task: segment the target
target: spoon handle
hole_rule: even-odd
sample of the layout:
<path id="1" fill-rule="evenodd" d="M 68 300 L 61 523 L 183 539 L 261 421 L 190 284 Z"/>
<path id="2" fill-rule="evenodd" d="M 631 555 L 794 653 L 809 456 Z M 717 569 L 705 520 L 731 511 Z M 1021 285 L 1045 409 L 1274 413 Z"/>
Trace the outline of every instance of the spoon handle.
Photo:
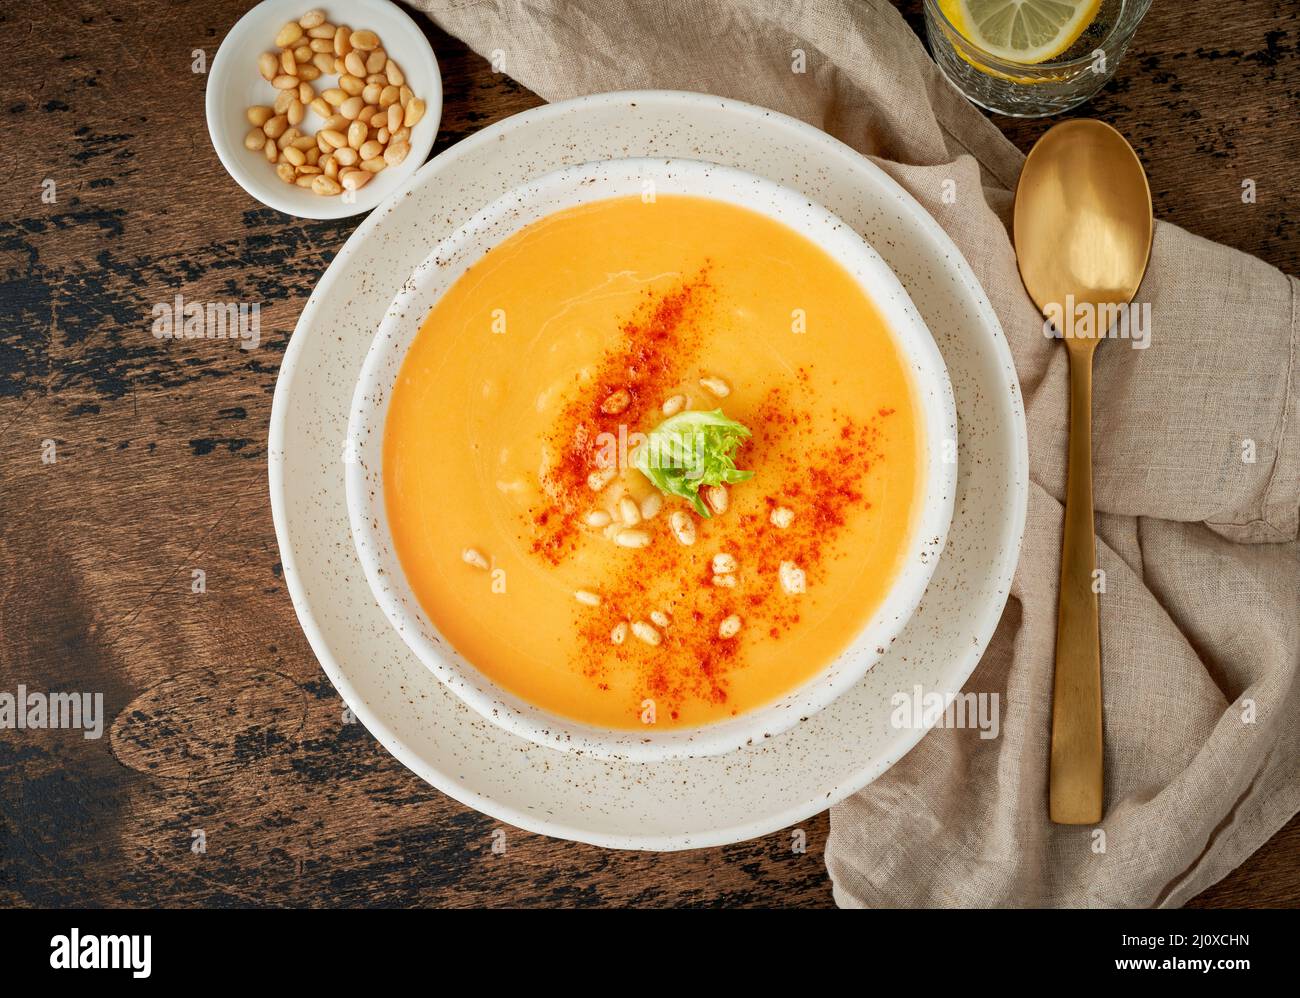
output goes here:
<path id="1" fill-rule="evenodd" d="M 1091 411 L 1093 342 L 1070 343 L 1070 417 L 1067 488 L 1058 610 L 1050 765 L 1049 814 L 1053 822 L 1065 824 L 1091 824 L 1101 821 L 1103 782 L 1102 704 L 1097 592 L 1094 587 L 1095 549 L 1091 462 Z"/>

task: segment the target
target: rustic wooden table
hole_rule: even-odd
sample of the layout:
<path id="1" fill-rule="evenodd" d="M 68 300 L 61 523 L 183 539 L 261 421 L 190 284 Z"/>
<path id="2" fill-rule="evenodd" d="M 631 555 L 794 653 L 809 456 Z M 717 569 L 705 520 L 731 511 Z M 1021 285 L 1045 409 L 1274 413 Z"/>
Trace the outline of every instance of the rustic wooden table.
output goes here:
<path id="1" fill-rule="evenodd" d="M 0 905 L 830 905 L 822 854 L 827 816 L 806 821 L 808 852 L 792 853 L 786 832 L 724 848 L 669 855 L 617 853 L 508 830 L 504 856 L 492 852 L 494 821 L 444 797 L 404 769 L 359 726 L 339 723 L 343 705 L 309 652 L 285 590 L 266 493 L 266 433 L 280 356 L 311 287 L 356 223 L 296 221 L 256 204 L 224 174 L 204 131 L 204 76 L 190 71 L 194 48 L 211 55 L 247 0 L 167 4 L 133 0 L 62 0 L 3 13 L 9 46 L 0 292 L 0 677 L 0 689 L 102 690 L 115 735 L 89 741 L 76 732 L 0 732 Z M 1083 112 L 1112 122 L 1131 138 L 1149 170 L 1158 215 L 1300 274 L 1300 237 L 1287 211 L 1300 187 L 1300 23 L 1292 0 L 1195 5 L 1157 1 L 1116 78 Z M 436 152 L 539 99 L 430 26 L 445 78 L 446 103 Z M 150 336 L 151 309 L 181 288 L 190 300 L 262 301 L 262 348 L 248 353 L 216 340 L 177 346 Z M 1293 821 L 1239 870 L 1195 900 L 1203 906 L 1300 904 L 1300 821 Z M 1026 150 L 1047 124 L 999 120 L 1007 135 Z M 1254 212 L 1226 211 L 1246 177 L 1258 184 Z M 191 851 L 201 828 L 207 853 Z M 903 10 L 919 26 L 915 0 Z"/>

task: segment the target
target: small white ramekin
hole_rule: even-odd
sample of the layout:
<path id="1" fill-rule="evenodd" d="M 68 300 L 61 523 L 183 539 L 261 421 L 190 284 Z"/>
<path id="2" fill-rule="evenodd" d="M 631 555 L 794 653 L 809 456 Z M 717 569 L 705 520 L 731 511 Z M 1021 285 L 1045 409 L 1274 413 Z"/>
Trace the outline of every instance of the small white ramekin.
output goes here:
<path id="1" fill-rule="evenodd" d="M 369 211 L 405 185 L 427 158 L 435 140 L 442 112 L 442 82 L 433 49 L 416 23 L 395 4 L 385 0 L 354 0 L 314 3 L 310 0 L 265 0 L 242 17 L 226 35 L 209 68 L 206 96 L 206 117 L 211 139 L 221 161 L 233 179 L 253 198 L 288 215 L 311 218 L 341 218 Z M 426 103 L 426 114 L 412 128 L 409 153 L 399 165 L 383 170 L 351 197 L 325 197 L 282 181 L 261 151 L 246 150 L 243 139 L 252 127 L 245 116 L 248 106 L 272 104 L 278 92 L 258 73 L 257 59 L 262 52 L 275 50 L 274 39 L 285 22 L 295 21 L 310 9 L 322 9 L 330 23 L 377 32 L 386 53 L 398 63 L 414 95 Z M 315 132 L 323 122 L 309 109 L 303 130 Z M 329 74 L 312 84 L 319 94 L 322 80 L 333 82 L 337 78 Z"/>

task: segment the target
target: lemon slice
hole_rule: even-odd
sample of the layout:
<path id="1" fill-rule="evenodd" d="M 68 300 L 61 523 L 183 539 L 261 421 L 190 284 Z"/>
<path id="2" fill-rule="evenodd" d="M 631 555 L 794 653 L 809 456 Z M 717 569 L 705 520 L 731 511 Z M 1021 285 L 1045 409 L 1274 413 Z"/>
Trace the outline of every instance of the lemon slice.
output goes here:
<path id="1" fill-rule="evenodd" d="M 1000 59 L 1023 64 L 1035 64 L 1051 59 L 1070 48 L 1096 16 L 1101 0 L 940 0 L 940 9 L 962 36 L 984 51 Z"/>

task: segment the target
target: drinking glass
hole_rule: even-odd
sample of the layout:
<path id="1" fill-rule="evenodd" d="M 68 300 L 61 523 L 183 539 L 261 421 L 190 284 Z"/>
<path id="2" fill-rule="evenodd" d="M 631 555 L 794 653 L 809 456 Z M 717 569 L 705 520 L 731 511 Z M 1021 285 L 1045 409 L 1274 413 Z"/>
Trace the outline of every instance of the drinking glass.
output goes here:
<path id="1" fill-rule="evenodd" d="M 1151 0 L 1103 0 L 1093 20 L 1074 43 L 1056 59 L 1032 64 L 1012 62 L 984 51 L 961 34 L 940 7 L 938 0 L 924 0 L 927 35 L 932 55 L 943 73 L 968 100 L 992 112 L 1015 117 L 1042 117 L 1068 111 L 1089 99 L 1112 77 L 1136 29 L 1151 4 Z"/>

